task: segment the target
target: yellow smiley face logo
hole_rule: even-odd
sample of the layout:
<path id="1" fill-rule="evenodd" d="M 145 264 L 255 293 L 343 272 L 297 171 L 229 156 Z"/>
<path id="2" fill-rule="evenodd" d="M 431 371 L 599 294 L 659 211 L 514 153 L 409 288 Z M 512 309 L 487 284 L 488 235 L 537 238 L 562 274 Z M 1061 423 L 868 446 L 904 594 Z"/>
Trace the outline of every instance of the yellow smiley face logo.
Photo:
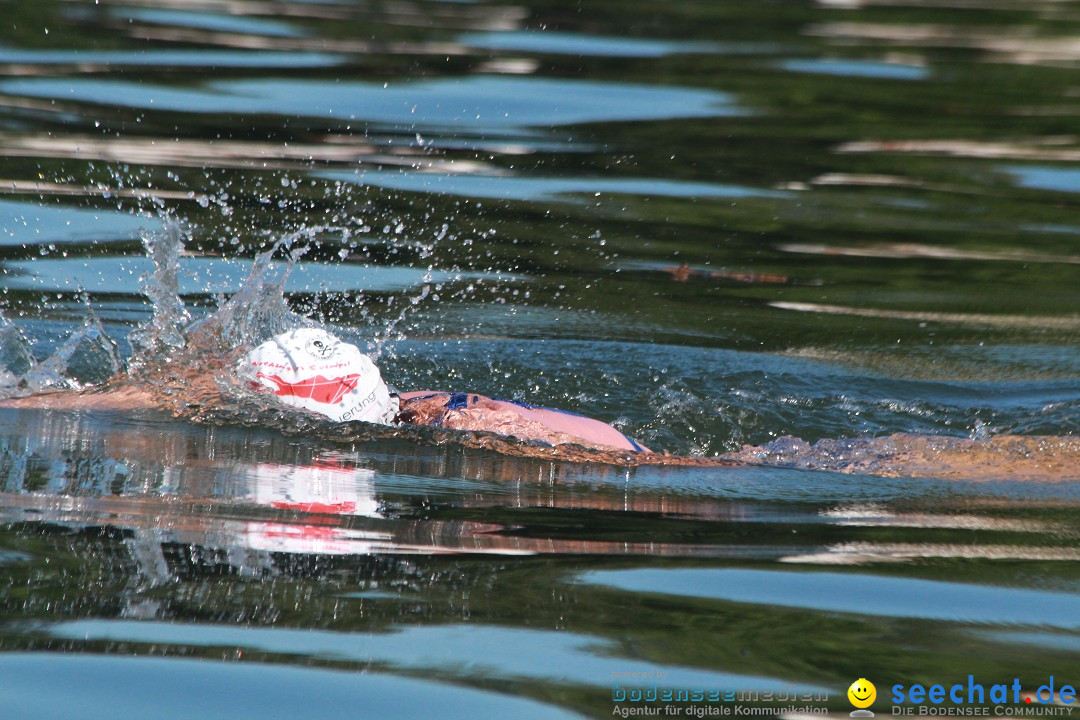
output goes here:
<path id="1" fill-rule="evenodd" d="M 849 700 L 854 707 L 862 709 L 871 706 L 876 698 L 876 688 L 872 683 L 864 678 L 860 678 L 849 686 L 847 693 Z"/>

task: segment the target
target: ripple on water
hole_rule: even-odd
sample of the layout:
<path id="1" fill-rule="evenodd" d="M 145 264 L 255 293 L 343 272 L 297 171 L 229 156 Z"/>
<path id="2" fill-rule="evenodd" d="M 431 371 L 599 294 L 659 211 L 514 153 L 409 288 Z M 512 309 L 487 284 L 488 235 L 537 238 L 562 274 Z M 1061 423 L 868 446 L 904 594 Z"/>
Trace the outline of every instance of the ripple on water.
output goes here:
<path id="1" fill-rule="evenodd" d="M 540 679 L 600 686 L 610 685 L 617 645 L 602 637 L 571 632 L 527 629 L 478 624 L 459 624 L 397 628 L 387 633 L 355 633 L 283 628 L 240 628 L 224 626 L 114 620 L 89 620 L 60 623 L 48 627 L 48 633 L 56 637 L 79 640 L 201 647 L 232 646 L 279 654 L 373 663 L 397 669 L 416 671 L 442 670 L 464 678 Z M 737 689 L 779 684 L 777 679 L 654 663 L 649 665 L 666 673 L 671 687 L 725 687 Z"/>
<path id="2" fill-rule="evenodd" d="M 1011 165 L 1003 169 L 1014 178 L 1017 185 L 1021 188 L 1075 193 L 1080 191 L 1080 169 L 1071 167 L 1026 165 Z"/>
<path id="3" fill-rule="evenodd" d="M 635 569 L 629 570 L 587 572 L 580 576 L 580 582 L 610 586 L 630 592 L 661 594 L 856 614 L 982 624 L 1015 625 L 1038 625 L 1069 630 L 1080 628 L 1080 616 L 1076 612 L 1080 599 L 1076 594 L 872 575 L 823 572 L 794 572 L 734 569 Z"/>
<path id="4" fill-rule="evenodd" d="M 267 114 L 367 121 L 402 128 L 459 129 L 472 133 L 514 135 L 536 126 L 560 126 L 584 123 L 746 115 L 731 95 L 710 90 L 534 77 L 469 76 L 387 84 L 267 78 L 209 82 L 201 89 L 89 78 L 37 78 L 0 81 L 0 93 L 171 112 Z"/>
<path id="5" fill-rule="evenodd" d="M 130 240 L 138 238 L 140 230 L 160 229 L 164 224 L 158 219 L 138 216 L 125 212 L 32 203 L 0 199 L 0 216 L 3 220 L 0 230 L 0 246 L 34 245 L 56 243 L 70 244 L 102 240 Z"/>
<path id="6" fill-rule="evenodd" d="M 591 197 L 599 193 L 693 198 L 789 197 L 789 193 L 742 186 L 646 178 L 570 178 L 480 175 L 463 173 L 457 174 L 398 171 L 365 170 L 358 171 L 318 173 L 319 177 L 365 185 L 371 185 L 398 190 L 510 200 L 535 201 L 573 200 L 584 195 Z"/>
<path id="7" fill-rule="evenodd" d="M 223 14 L 149 8 L 119 8 L 112 11 L 114 16 L 127 21 L 131 20 L 158 25 L 274 37 L 302 37 L 308 34 L 300 28 L 282 21 Z"/>
<path id="8" fill-rule="evenodd" d="M 1032 646 L 1049 650 L 1060 650 L 1080 654 L 1080 634 L 1066 634 L 1042 632 L 1002 631 L 980 633 L 981 638 L 992 642 L 1001 643 L 1011 647 L 1016 645 L 1027 646 Z"/>
<path id="9" fill-rule="evenodd" d="M 808 440 L 894 433 L 968 434 L 980 420 L 992 431 L 1055 434 L 1052 427 L 1073 415 L 1080 395 L 1074 379 L 996 383 L 891 378 L 860 367 L 851 367 L 840 357 L 831 363 L 804 357 L 662 344 L 573 339 L 539 341 L 516 338 L 483 337 L 474 339 L 410 340 L 397 343 L 393 355 L 384 362 L 384 372 L 400 386 L 470 389 L 490 395 L 571 410 L 615 422 L 621 430 L 650 446 L 684 454 L 695 451 L 712 454 L 733 450 L 745 442 L 761 444 L 781 435 L 796 435 Z M 602 320 L 584 318 L 579 335 L 601 332 Z M 522 389 L 521 377 L 533 378 L 533 387 Z M 469 329 L 480 331 L 478 310 Z"/>
<path id="10" fill-rule="evenodd" d="M 179 50 L 102 51 L 96 50 L 31 50 L 7 48 L 0 48 L 0 64 L 11 64 L 40 66 L 57 65 L 98 65 L 109 68 L 132 67 L 276 68 L 280 67 L 297 68 L 329 67 L 343 63 L 346 56 L 323 53 L 307 52 L 274 52 Z"/>
<path id="11" fill-rule="evenodd" d="M 223 719 L 285 717 L 354 718 L 362 707 L 365 714 L 382 718 L 416 718 L 430 714 L 431 708 L 437 707 L 441 718 L 505 717 L 524 718 L 567 718 L 579 716 L 556 707 L 499 693 L 379 673 L 359 673 L 264 664 L 80 654 L 32 653 L 6 653 L 0 657 L 0 668 L 6 680 L 3 702 L 8 711 L 17 717 L 115 719 L 118 706 L 131 716 L 183 720 L 194 717 Z"/>
<path id="12" fill-rule="evenodd" d="M 700 42 L 590 35 L 564 32 L 522 30 L 482 33 L 467 33 L 458 37 L 457 41 L 470 47 L 577 56 L 653 58 L 676 54 L 711 53 L 738 54 L 767 51 L 771 47 L 764 44 Z"/>
<path id="13" fill-rule="evenodd" d="M 139 293 L 140 278 L 150 275 L 153 269 L 152 261 L 144 256 L 108 256 L 102 257 L 61 259 L 43 258 L 5 263 L 8 274 L 0 280 L 0 286 L 12 289 L 56 291 L 87 291 L 93 293 L 132 294 Z M 288 272 L 285 292 L 379 292 L 405 289 L 425 284 L 496 276 L 477 272 L 426 271 L 422 268 L 334 263 L 303 262 L 292 265 L 286 262 L 270 262 L 271 273 L 279 277 Z M 185 257 L 180 260 L 180 295 L 207 295 L 238 292 L 251 273 L 252 261 L 243 259 L 226 259 L 199 257 Z M 509 275 L 498 276 L 503 282 L 514 278 Z"/>
<path id="14" fill-rule="evenodd" d="M 882 79 L 915 80 L 924 80 L 930 76 L 929 70 L 922 66 L 878 61 L 826 59 L 792 59 L 779 63 L 782 69 L 793 72 Z"/>

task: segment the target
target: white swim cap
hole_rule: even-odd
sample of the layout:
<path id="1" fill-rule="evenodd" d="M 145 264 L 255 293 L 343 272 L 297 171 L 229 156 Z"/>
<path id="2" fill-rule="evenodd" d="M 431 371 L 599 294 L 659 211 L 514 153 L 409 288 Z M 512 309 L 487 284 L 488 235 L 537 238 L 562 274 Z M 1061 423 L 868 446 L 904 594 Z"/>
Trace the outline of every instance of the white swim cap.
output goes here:
<path id="1" fill-rule="evenodd" d="M 398 411 L 398 400 L 389 391 L 374 363 L 355 346 L 319 329 L 302 328 L 277 335 L 248 352 L 240 362 L 238 374 L 250 383 L 253 389 L 274 394 L 284 404 L 309 410 L 339 421 L 359 420 L 372 423 L 391 424 Z"/>

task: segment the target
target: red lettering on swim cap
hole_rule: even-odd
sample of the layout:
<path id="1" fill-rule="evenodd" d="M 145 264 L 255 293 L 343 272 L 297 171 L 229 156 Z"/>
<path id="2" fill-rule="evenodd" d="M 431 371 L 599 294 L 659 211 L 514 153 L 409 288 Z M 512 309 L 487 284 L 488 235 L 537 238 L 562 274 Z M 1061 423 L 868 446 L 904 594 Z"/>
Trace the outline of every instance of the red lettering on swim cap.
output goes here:
<path id="1" fill-rule="evenodd" d="M 277 375 L 269 375 L 259 372 L 256 377 L 269 381 L 275 385 L 274 394 L 281 397 L 292 396 L 311 399 L 321 403 L 334 404 L 339 402 L 344 395 L 354 389 L 361 377 L 358 373 L 330 379 L 319 375 L 292 383 L 286 381 Z"/>

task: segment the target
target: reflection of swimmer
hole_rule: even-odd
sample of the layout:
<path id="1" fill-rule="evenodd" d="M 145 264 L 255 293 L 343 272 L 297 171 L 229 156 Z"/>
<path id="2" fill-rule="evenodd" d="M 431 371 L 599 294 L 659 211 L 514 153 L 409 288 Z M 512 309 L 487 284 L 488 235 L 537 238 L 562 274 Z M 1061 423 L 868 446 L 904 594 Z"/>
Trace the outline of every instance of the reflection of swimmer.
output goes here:
<path id="1" fill-rule="evenodd" d="M 284 465 L 276 463 L 258 463 L 244 468 L 243 476 L 248 483 L 245 495 L 248 500 L 277 509 L 309 513 L 375 517 L 381 517 L 373 483 L 375 472 L 369 469 L 326 463 L 310 465 Z"/>
<path id="2" fill-rule="evenodd" d="M 310 516 L 367 517 L 382 518 L 373 483 L 375 474 L 373 470 L 329 463 L 306 465 L 284 465 L 276 463 L 258 463 L 242 468 L 245 498 L 262 506 L 304 514 L 302 521 L 268 520 L 251 520 L 239 523 L 231 543 L 248 549 L 301 554 L 363 554 L 386 548 L 392 536 L 386 532 L 362 526 L 348 526 L 332 517 L 319 518 Z"/>

